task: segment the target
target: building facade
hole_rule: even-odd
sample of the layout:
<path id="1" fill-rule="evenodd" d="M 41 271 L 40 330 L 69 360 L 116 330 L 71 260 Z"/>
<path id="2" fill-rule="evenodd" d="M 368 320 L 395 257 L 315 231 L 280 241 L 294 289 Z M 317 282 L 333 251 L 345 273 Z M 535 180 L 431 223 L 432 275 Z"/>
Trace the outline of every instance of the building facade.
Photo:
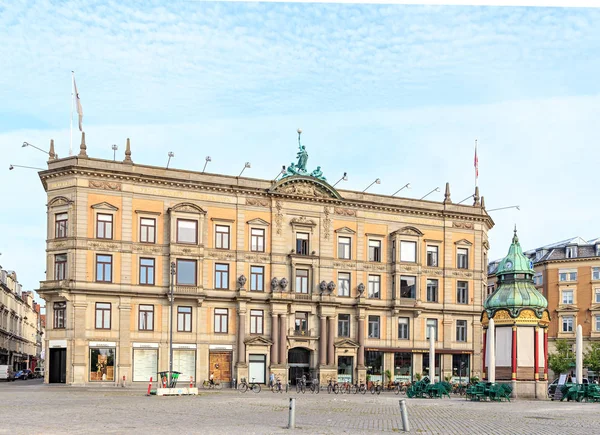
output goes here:
<path id="1" fill-rule="evenodd" d="M 169 365 L 170 283 L 173 287 L 173 362 L 183 379 L 207 380 L 211 373 L 224 383 L 243 378 L 260 382 L 268 381 L 270 373 L 293 383 L 305 373 L 326 379 L 386 381 L 385 370 L 396 380 L 407 380 L 429 368 L 426 326 L 436 326 L 436 370 L 442 376 L 467 377 L 481 367 L 481 311 L 487 283 L 487 232 L 493 225 L 477 193 L 474 206 L 452 204 L 448 186 L 444 203 L 337 190 L 326 181 L 320 169 L 307 173 L 305 148 L 300 146 L 298 161 L 277 182 L 133 164 L 129 140 L 123 163 L 89 158 L 83 134 L 79 155 L 57 160 L 51 147 L 48 170 L 39 173 L 48 198 L 47 280 L 41 283 L 39 293 L 47 301 L 47 382 L 82 384 L 97 382 L 146 382 Z"/>
<path id="2" fill-rule="evenodd" d="M 535 272 L 534 283 L 539 292 L 547 299 L 551 321 L 548 328 L 549 352 L 553 352 L 556 339 L 566 339 L 575 343 L 576 326 L 582 324 L 584 340 L 584 349 L 590 342 L 600 339 L 600 239 L 586 241 L 578 237 L 523 252 L 533 263 Z M 490 262 L 488 270 L 490 274 L 488 284 L 488 292 L 493 291 L 497 286 L 495 277 L 491 276 L 497 271 L 499 261 Z M 584 371 L 591 379 L 599 376 L 590 371 Z"/>
<path id="3" fill-rule="evenodd" d="M 43 331 L 41 322 L 40 305 L 35 302 L 32 292 L 24 292 L 17 279 L 16 272 L 4 270 L 0 266 L 0 365 L 9 365 L 16 371 L 24 369 L 33 369 L 40 364 Z"/>

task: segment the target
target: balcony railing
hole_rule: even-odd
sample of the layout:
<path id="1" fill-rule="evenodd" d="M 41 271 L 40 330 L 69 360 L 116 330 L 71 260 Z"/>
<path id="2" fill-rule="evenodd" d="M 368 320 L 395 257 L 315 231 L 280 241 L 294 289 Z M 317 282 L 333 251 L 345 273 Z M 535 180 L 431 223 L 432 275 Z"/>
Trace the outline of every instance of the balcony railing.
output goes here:
<path id="1" fill-rule="evenodd" d="M 197 294 L 202 292 L 204 290 L 200 287 L 194 286 L 174 286 L 174 293 L 177 294 Z"/>
<path id="2" fill-rule="evenodd" d="M 288 335 L 296 337 L 315 337 L 315 330 L 313 329 L 307 329 L 297 330 L 294 328 L 290 328 L 289 331 Z"/>
<path id="3" fill-rule="evenodd" d="M 309 293 L 294 293 L 296 292 L 292 293 L 294 299 L 297 300 L 310 300 L 312 299 L 312 295 Z"/>

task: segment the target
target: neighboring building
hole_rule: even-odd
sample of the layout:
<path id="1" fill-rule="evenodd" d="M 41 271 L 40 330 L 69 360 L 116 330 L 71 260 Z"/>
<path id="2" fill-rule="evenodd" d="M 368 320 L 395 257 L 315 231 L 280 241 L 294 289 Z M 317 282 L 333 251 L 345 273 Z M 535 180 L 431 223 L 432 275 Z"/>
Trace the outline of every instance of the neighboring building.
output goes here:
<path id="1" fill-rule="evenodd" d="M 554 340 L 563 338 L 575 342 L 576 326 L 582 324 L 585 348 L 589 342 L 600 338 L 600 239 L 586 241 L 579 237 L 571 239 L 527 251 L 523 253 L 532 261 L 535 272 L 534 281 L 536 288 L 546 297 L 551 318 L 551 322 L 548 329 L 549 339 L 549 353 L 554 352 Z M 496 287 L 496 280 L 493 276 L 498 266 L 499 261 L 493 261 L 488 268 L 488 293 Z M 596 378 L 597 374 L 588 371 L 588 377 Z"/>
<path id="2" fill-rule="evenodd" d="M 534 273 L 533 264 L 528 257 L 523 254 L 515 228 L 513 239 L 506 257 L 499 262 L 495 274 L 499 286 L 485 301 L 481 321 L 483 325 L 483 346 L 486 357 L 483 367 L 483 378 L 491 382 L 511 383 L 513 397 L 545 399 L 547 395 L 548 373 L 547 367 L 548 343 L 548 328 L 550 317 L 547 309 L 548 303 L 544 297 L 535 287 L 533 281 Z"/>
<path id="3" fill-rule="evenodd" d="M 129 139 L 123 163 L 89 158 L 83 134 L 79 155 L 57 160 L 51 146 L 49 168 L 39 174 L 48 196 L 47 281 L 41 282 L 40 294 L 47 302 L 46 381 L 79 384 L 94 382 L 146 382 L 169 365 L 169 273 L 174 272 L 174 368 L 187 383 L 190 376 L 200 382 L 212 374 L 224 383 L 244 377 L 265 383 L 271 372 L 292 383 L 304 374 L 357 381 L 384 379 L 384 370 L 390 370 L 395 379 L 409 379 L 428 370 L 428 344 L 425 326 L 436 326 L 436 366 L 439 374 L 467 377 L 481 368 L 481 313 L 486 284 L 487 232 L 494 225 L 476 191 L 474 206 L 452 204 L 448 185 L 443 203 L 340 190 L 327 183 L 320 170 L 306 171 L 307 152 L 301 145 L 297 160 L 278 182 L 140 165 L 132 163 Z"/>
<path id="4" fill-rule="evenodd" d="M 32 292 L 22 292 L 22 286 L 18 282 L 16 273 L 12 271 L 6 271 L 0 267 L 0 365 L 6 364 L 12 366 L 14 370 L 29 369 L 33 370 L 39 363 L 40 359 L 42 330 L 40 323 L 40 306 L 34 301 Z"/>

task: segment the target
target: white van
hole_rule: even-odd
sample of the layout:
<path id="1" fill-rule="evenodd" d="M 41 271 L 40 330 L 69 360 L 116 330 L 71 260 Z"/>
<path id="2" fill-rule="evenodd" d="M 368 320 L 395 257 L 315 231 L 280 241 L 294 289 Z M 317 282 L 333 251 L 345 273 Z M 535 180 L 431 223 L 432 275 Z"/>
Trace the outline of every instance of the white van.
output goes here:
<path id="1" fill-rule="evenodd" d="M 11 381 L 15 381 L 15 375 L 10 365 L 0 365 L 0 380 Z"/>

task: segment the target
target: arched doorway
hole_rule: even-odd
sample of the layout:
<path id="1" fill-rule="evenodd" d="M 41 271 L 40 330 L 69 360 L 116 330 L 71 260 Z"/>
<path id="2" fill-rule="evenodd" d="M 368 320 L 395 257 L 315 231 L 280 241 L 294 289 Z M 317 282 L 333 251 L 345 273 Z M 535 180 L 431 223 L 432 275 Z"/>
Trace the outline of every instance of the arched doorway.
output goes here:
<path id="1" fill-rule="evenodd" d="M 288 378 L 292 385 L 295 385 L 298 379 L 305 375 L 308 379 L 310 375 L 310 355 L 311 351 L 308 349 L 297 347 L 298 348 L 293 348 L 288 351 L 288 359 L 289 371 Z"/>

